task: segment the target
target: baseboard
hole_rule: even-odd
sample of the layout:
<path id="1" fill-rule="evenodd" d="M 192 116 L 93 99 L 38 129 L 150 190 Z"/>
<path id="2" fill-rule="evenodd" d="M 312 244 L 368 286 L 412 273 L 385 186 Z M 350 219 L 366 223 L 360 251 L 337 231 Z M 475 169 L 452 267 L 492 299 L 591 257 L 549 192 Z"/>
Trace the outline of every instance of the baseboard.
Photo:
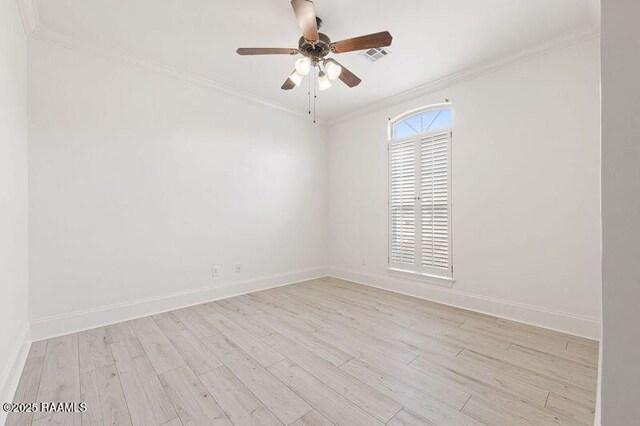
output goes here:
<path id="1" fill-rule="evenodd" d="M 596 340 L 600 339 L 601 324 L 597 319 L 553 310 L 499 299 L 471 294 L 459 291 L 454 288 L 447 288 L 390 276 L 363 273 L 358 271 L 329 267 L 327 271 L 327 275 L 337 278 L 432 301 L 478 312 L 502 318 Z"/>
<path id="2" fill-rule="evenodd" d="M 0 402 L 4 403 L 12 401 L 20 379 L 27 357 L 30 347 L 29 325 L 25 323 L 19 335 L 12 355 L 5 366 L 4 370 L 0 379 Z M 2 409 L 0 412 L 0 424 L 4 424 L 6 419 L 7 414 Z"/>
<path id="3" fill-rule="evenodd" d="M 39 319 L 31 320 L 31 336 L 34 341 L 41 340 L 137 318 L 230 297 L 318 278 L 326 276 L 326 268 L 320 267 L 312 269 L 273 276 L 263 277 L 240 281 L 229 282 L 221 285 L 189 290 L 177 293 L 128 302 Z"/>
<path id="4" fill-rule="evenodd" d="M 332 267 L 319 267 L 313 269 L 286 274 L 225 283 L 224 285 L 207 287 L 140 300 L 69 313 L 31 321 L 30 328 L 32 341 L 36 341 L 168 311 L 211 301 L 323 277 L 327 275 L 399 293 L 537 326 L 591 339 L 599 340 L 601 327 L 597 319 L 504 300 L 461 292 L 453 288 L 431 285 L 398 277 L 363 273 L 358 271 Z"/>

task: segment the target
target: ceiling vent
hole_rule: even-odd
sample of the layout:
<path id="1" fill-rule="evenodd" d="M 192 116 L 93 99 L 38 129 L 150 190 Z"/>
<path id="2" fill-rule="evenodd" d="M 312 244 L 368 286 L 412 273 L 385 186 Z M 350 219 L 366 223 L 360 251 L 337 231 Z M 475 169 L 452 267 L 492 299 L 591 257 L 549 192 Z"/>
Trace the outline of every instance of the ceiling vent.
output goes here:
<path id="1" fill-rule="evenodd" d="M 378 47 L 373 48 L 360 52 L 358 55 L 371 62 L 374 62 L 379 60 L 390 54 L 390 51 L 384 48 Z"/>

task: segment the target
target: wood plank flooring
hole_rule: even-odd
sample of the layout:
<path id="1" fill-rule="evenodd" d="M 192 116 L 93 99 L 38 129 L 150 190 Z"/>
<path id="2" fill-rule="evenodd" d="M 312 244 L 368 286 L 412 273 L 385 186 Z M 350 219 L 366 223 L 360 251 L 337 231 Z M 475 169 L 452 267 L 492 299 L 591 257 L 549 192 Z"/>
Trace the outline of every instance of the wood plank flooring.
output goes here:
<path id="1" fill-rule="evenodd" d="M 33 343 L 13 402 L 86 402 L 89 410 L 81 414 L 9 414 L 7 425 L 54 424 L 85 425 L 348 425 L 561 425 L 591 425 L 594 415 L 598 354 L 597 342 L 331 278 L 324 278 L 218 301 Z"/>

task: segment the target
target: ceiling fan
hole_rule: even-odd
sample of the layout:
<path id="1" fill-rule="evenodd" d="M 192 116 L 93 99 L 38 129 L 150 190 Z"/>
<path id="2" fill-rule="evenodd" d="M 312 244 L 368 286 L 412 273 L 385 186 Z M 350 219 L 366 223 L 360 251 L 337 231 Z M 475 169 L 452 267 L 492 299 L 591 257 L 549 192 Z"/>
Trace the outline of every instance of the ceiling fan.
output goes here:
<path id="1" fill-rule="evenodd" d="M 238 55 L 271 55 L 275 54 L 288 55 L 303 55 L 295 63 L 295 69 L 280 88 L 284 90 L 290 90 L 300 85 L 303 78 L 311 72 L 317 73 L 317 90 L 325 90 L 331 86 L 331 80 L 339 79 L 349 87 L 356 87 L 362 80 L 332 58 L 326 58 L 331 53 L 338 54 L 355 51 L 387 46 L 391 45 L 392 37 L 388 31 L 332 42 L 328 36 L 318 31 L 322 20 L 316 16 L 313 1 L 309 0 L 292 0 L 291 3 L 303 36 L 299 39 L 298 48 L 237 48 Z M 314 81 L 314 89 L 316 88 L 316 82 Z"/>

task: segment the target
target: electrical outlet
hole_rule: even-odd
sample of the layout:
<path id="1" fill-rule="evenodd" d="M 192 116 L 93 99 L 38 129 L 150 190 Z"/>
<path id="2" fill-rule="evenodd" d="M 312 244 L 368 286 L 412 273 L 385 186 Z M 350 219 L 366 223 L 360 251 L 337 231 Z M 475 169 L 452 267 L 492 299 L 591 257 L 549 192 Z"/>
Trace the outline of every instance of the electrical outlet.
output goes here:
<path id="1" fill-rule="evenodd" d="M 366 266 L 366 258 L 362 258 L 361 260 L 361 264 L 362 266 Z"/>
<path id="2" fill-rule="evenodd" d="M 219 273 L 218 268 L 219 267 L 215 266 L 213 268 L 212 266 L 211 272 L 212 278 L 217 278 L 219 277 Z"/>
<path id="3" fill-rule="evenodd" d="M 241 273 L 241 264 L 235 264 L 235 273 Z"/>

